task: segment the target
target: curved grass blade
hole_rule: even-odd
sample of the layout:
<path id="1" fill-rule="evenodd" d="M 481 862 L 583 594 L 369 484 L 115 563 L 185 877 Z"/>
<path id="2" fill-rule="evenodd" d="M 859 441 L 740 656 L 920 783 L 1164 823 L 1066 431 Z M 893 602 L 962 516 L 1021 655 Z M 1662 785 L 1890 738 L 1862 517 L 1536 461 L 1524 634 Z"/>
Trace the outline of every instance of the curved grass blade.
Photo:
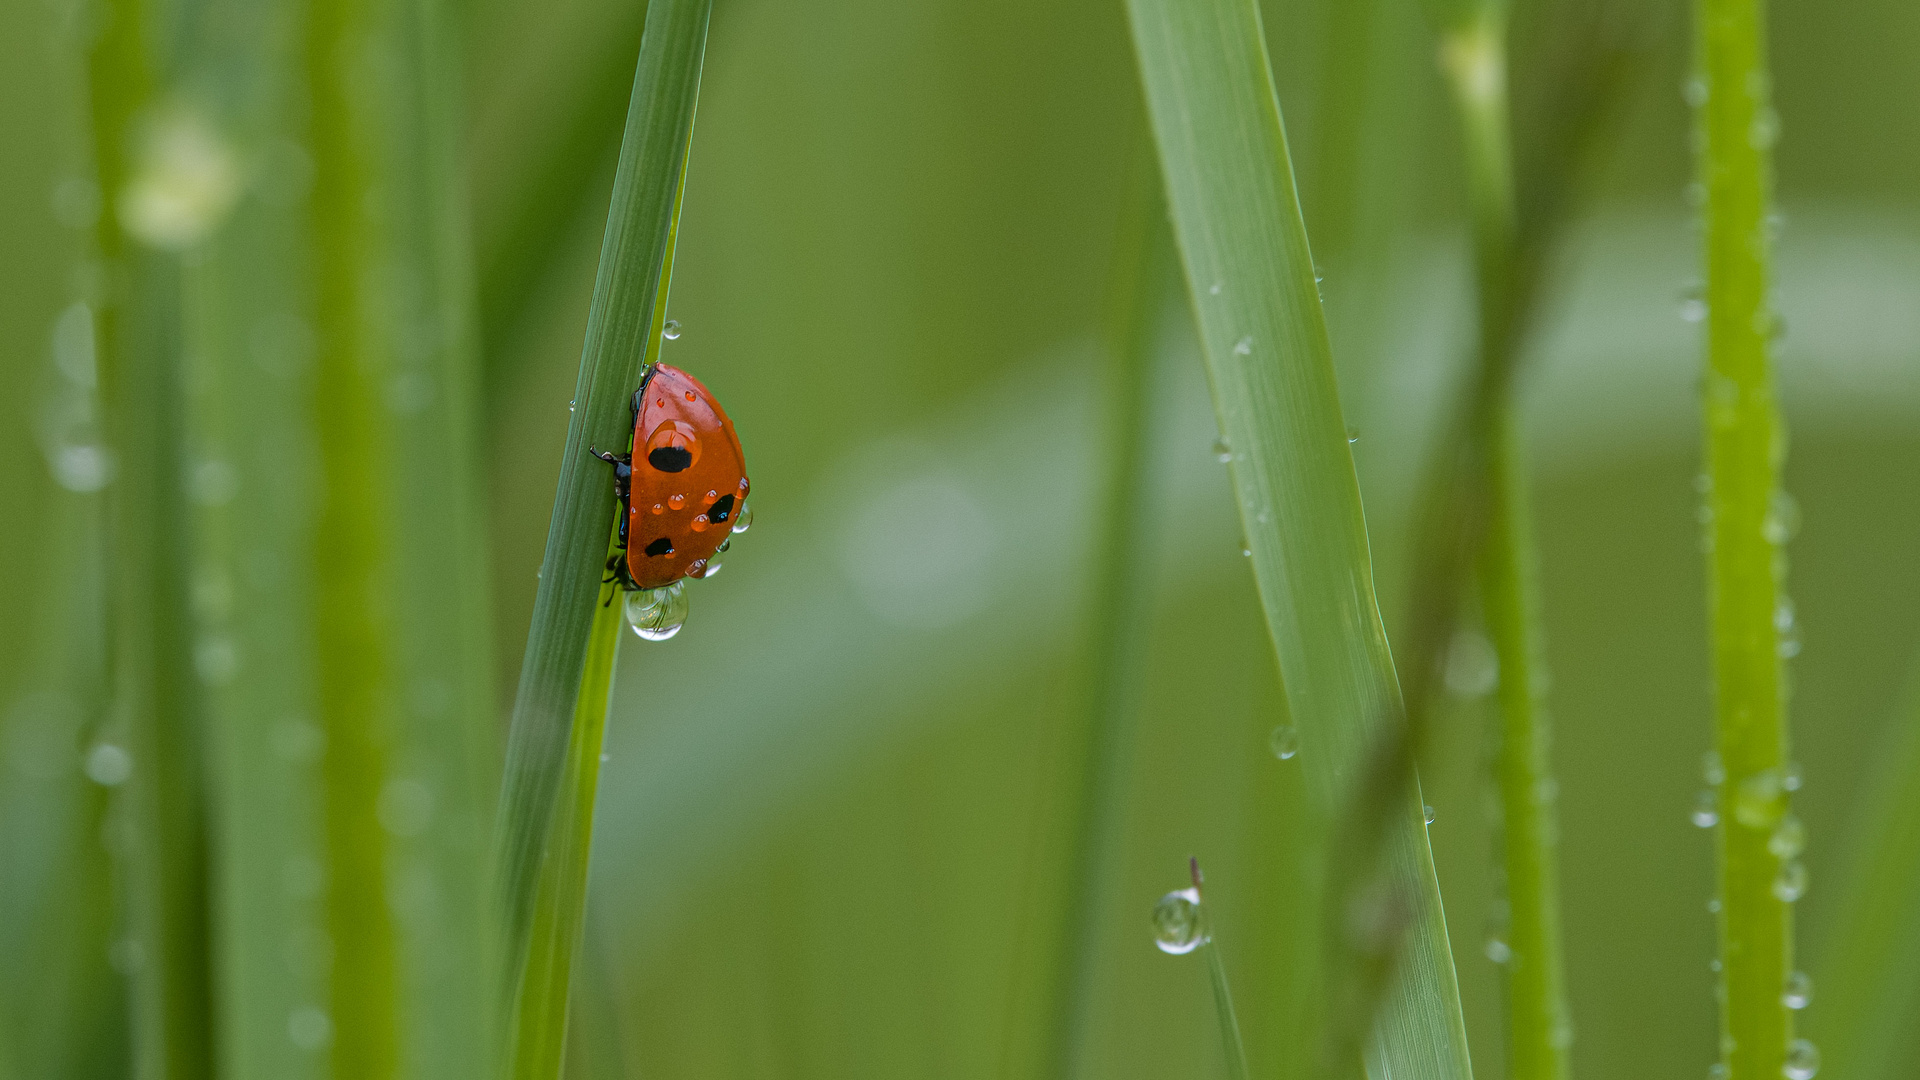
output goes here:
<path id="1" fill-rule="evenodd" d="M 1500 879 L 1504 900 L 1508 1074 L 1518 1080 L 1563 1080 L 1570 1073 L 1571 1023 L 1564 982 L 1557 867 L 1557 829 L 1552 788 L 1549 721 L 1542 697 L 1544 672 L 1532 528 L 1518 417 L 1510 378 L 1488 387 L 1500 396 L 1474 411 L 1483 428 L 1472 435 L 1485 447 L 1486 530 L 1478 565 L 1482 608 L 1498 661 L 1499 747 L 1493 767 L 1499 812 Z M 1539 290 L 1518 278 L 1538 272 L 1522 252 L 1508 120 L 1506 15 L 1503 4 L 1482 1 L 1442 36 L 1442 57 L 1463 131 L 1473 212 L 1481 372 L 1512 369 L 1529 301 Z"/>
<path id="2" fill-rule="evenodd" d="M 1257 6 L 1249 0 L 1128 0 L 1133 34 L 1222 434 L 1230 446 L 1233 478 L 1257 583 L 1315 794 L 1324 806 L 1338 805 L 1350 795 L 1369 742 L 1385 720 L 1402 715 L 1399 688 L 1373 591 L 1370 555 L 1314 270 L 1303 226 Z M 1381 914 L 1402 910 L 1413 922 L 1370 1053 L 1380 1071 L 1402 1078 L 1471 1076 L 1457 986 L 1418 796 L 1396 787 L 1379 808 L 1391 821 Z M 1337 948 L 1351 948 L 1353 934 L 1375 937 L 1373 913 L 1354 909 L 1336 915 Z M 1342 1052 L 1326 1067 L 1349 1075 L 1360 1063 Z"/>
<path id="3" fill-rule="evenodd" d="M 604 467 L 587 453 L 590 444 L 623 448 L 628 440 L 628 402 L 644 359 L 658 338 L 673 234 L 704 53 L 712 0 L 655 0 L 648 13 L 593 301 L 538 594 L 513 719 L 501 809 L 499 885 L 503 913 L 508 1020 L 515 1076 L 556 1075 L 565 1022 L 566 974 L 577 939 L 582 891 L 546 876 L 585 873 L 592 785 L 618 627 L 601 580 L 616 517 Z M 562 808 L 589 799 L 584 815 Z M 563 853 L 572 864 L 542 869 Z"/>

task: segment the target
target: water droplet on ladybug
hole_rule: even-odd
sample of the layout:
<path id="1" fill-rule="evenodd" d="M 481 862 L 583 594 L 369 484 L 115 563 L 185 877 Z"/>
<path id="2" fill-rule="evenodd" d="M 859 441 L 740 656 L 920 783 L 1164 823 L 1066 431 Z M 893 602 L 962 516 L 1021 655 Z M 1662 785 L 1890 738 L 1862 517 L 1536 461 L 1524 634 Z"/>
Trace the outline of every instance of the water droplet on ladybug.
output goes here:
<path id="1" fill-rule="evenodd" d="M 681 336 L 682 330 L 681 326 L 677 320 L 668 319 L 664 324 L 662 332 L 664 338 L 668 340 L 676 340 Z"/>
<path id="2" fill-rule="evenodd" d="M 715 576 L 721 568 L 721 561 L 716 557 L 708 560 L 703 571 L 699 576 L 703 580 Z"/>
<path id="3" fill-rule="evenodd" d="M 664 514 L 665 509 L 665 505 L 656 502 L 651 508 L 651 512 L 656 515 Z"/>
<path id="4" fill-rule="evenodd" d="M 705 514 L 701 514 L 694 517 L 690 525 L 691 529 L 696 532 L 703 532 L 707 530 L 710 524 L 709 518 Z"/>
<path id="5" fill-rule="evenodd" d="M 683 393 L 687 402 L 695 402 L 697 398 L 696 394 L 690 390 Z"/>
<path id="6" fill-rule="evenodd" d="M 685 496 L 676 494 L 669 497 L 667 501 L 670 508 L 676 510 L 682 509 L 685 504 Z"/>
<path id="7" fill-rule="evenodd" d="M 702 498 L 703 505 L 710 506 L 716 502 L 719 496 L 717 490 L 709 490 Z"/>
<path id="8" fill-rule="evenodd" d="M 626 618 L 637 634 L 644 639 L 652 641 L 664 641 L 674 636 L 683 624 L 690 608 L 682 580 L 660 588 L 627 592 L 624 604 Z"/>
<path id="9" fill-rule="evenodd" d="M 743 503 L 737 515 L 731 531 L 736 534 L 746 532 L 751 525 L 753 516 L 751 506 Z"/>

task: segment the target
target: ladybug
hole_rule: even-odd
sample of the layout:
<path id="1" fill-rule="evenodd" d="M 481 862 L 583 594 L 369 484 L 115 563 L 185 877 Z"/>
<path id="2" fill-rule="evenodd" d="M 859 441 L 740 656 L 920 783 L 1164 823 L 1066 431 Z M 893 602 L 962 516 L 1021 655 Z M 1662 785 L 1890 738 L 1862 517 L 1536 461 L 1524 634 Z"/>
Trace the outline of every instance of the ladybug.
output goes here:
<path id="1" fill-rule="evenodd" d="M 731 421 L 704 385 L 679 369 L 660 362 L 646 369 L 631 402 L 634 424 L 632 453 L 616 455 L 589 447 L 589 452 L 614 467 L 614 495 L 626 514 L 620 521 L 619 552 L 608 563 L 609 578 L 628 590 L 657 589 L 687 577 L 698 579 L 710 573 L 712 556 L 725 548 L 751 488 L 744 470 L 744 455 Z"/>

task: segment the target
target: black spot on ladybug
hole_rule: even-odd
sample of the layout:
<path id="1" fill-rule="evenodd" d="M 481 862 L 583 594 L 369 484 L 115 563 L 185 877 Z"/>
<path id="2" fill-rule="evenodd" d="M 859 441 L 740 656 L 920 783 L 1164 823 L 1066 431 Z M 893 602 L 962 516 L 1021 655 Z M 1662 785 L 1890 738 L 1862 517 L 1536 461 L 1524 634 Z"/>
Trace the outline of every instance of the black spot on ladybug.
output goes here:
<path id="1" fill-rule="evenodd" d="M 647 458 L 652 467 L 660 472 L 675 473 L 684 470 L 691 466 L 693 459 L 689 450 L 683 447 L 669 446 L 655 447 L 648 453 Z"/>
<path id="2" fill-rule="evenodd" d="M 660 537 L 647 545 L 643 552 L 650 556 L 658 556 L 670 554 L 675 550 L 669 537 Z"/>
<path id="3" fill-rule="evenodd" d="M 722 523 L 728 520 L 734 505 L 735 499 L 733 495 L 729 494 L 721 497 L 712 505 L 708 512 L 709 520 L 715 523 Z"/>

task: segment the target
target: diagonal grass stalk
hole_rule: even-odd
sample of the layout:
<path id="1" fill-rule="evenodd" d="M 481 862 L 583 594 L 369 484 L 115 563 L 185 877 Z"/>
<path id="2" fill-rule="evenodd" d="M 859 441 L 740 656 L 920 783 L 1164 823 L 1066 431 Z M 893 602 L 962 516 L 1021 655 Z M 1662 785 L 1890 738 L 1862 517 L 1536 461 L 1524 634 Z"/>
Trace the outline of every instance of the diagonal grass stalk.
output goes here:
<path id="1" fill-rule="evenodd" d="M 1775 323 L 1769 290 L 1771 153 L 1778 123 L 1771 106 L 1762 12 L 1758 0 L 1698 0 L 1694 7 L 1697 74 L 1688 89 L 1696 108 L 1696 172 L 1704 200 L 1705 341 L 1704 408 L 1706 531 L 1719 758 L 1718 831 L 1723 1064 L 1732 1080 L 1767 1080 L 1804 1071 L 1807 1048 L 1795 1045 L 1792 1014 L 1783 1001 L 1793 955 L 1792 902 L 1804 887 L 1796 822 L 1789 808 L 1789 750 L 1781 642 L 1792 616 L 1783 594 L 1785 524 L 1778 485 L 1785 444 L 1772 381 L 1770 349 Z"/>
<path id="2" fill-rule="evenodd" d="M 604 467 L 587 455 L 588 445 L 626 446 L 629 401 L 643 362 L 657 343 L 712 0 L 658 0 L 649 7 L 593 300 L 534 615 L 512 725 L 502 800 L 499 887 L 503 908 L 509 1064 L 516 1077 L 554 1077 L 559 1070 L 572 952 L 577 946 L 591 823 L 591 801 L 619 621 L 602 578 L 616 518 Z"/>
<path id="3" fill-rule="evenodd" d="M 1261 598 L 1316 797 L 1329 807 L 1353 797 L 1355 774 L 1374 735 L 1402 717 L 1400 690 L 1374 596 L 1367 540 L 1311 254 L 1304 231 L 1257 6 L 1247 0 L 1129 0 L 1133 35 L 1222 435 L 1231 449 L 1232 477 Z M 1363 1042 L 1380 1070 L 1400 1077 L 1465 1077 L 1471 1075 L 1453 965 L 1418 798 L 1398 775 L 1366 811 L 1379 816 L 1388 868 L 1368 904 L 1350 905 L 1347 893 L 1332 894 L 1330 944 L 1340 952 L 1331 979 L 1366 963 L 1391 993 L 1375 1027 L 1370 1003 L 1335 1001 L 1333 1009 L 1358 1016 L 1357 1037 L 1330 1051 L 1324 1067 L 1337 1076 L 1359 1069 Z M 1412 926 L 1396 967 L 1387 972 L 1401 923 Z"/>
<path id="4" fill-rule="evenodd" d="M 1526 473 L 1512 387 L 1478 413 L 1484 429 L 1474 436 L 1486 446 L 1487 532 L 1478 565 L 1481 605 L 1498 662 L 1499 747 L 1493 767 L 1500 821 L 1500 874 L 1506 908 L 1504 960 L 1508 1074 L 1520 1080 L 1563 1080 L 1570 1072 L 1571 1023 L 1564 982 L 1556 858 L 1557 838 L 1548 717 L 1541 697 L 1545 676 Z M 1481 371 L 1508 370 L 1519 346 L 1521 313 L 1516 309 L 1529 295 L 1516 279 L 1523 271 L 1509 131 L 1505 9 L 1487 1 L 1442 35 L 1441 56 L 1463 130 L 1476 253 Z"/>

